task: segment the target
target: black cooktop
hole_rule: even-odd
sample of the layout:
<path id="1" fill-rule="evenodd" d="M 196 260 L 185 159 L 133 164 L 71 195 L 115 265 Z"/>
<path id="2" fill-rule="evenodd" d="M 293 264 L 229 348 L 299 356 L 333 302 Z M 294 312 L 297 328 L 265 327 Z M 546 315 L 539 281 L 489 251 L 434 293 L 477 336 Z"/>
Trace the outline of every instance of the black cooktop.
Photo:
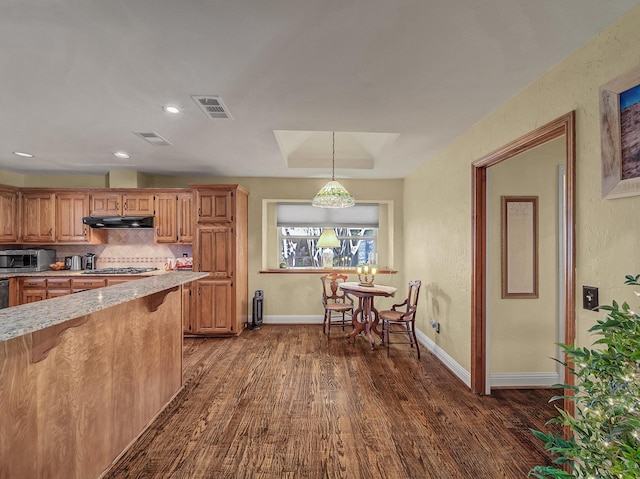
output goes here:
<path id="1" fill-rule="evenodd" d="M 158 270 L 158 268 L 152 267 L 147 268 L 133 267 L 122 267 L 120 268 L 107 268 L 91 270 L 87 270 L 83 271 L 83 274 L 112 274 L 116 275 L 123 274 L 139 274 Z"/>

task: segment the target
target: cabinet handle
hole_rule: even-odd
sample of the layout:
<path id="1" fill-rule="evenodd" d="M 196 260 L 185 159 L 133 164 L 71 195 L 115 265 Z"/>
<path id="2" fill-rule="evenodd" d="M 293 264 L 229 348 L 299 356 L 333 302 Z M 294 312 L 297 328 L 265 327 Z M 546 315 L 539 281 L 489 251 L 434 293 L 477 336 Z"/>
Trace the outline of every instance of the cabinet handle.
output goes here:
<path id="1" fill-rule="evenodd" d="M 52 229 L 51 227 L 48 233 L 48 236 L 51 237 L 52 235 Z"/>
<path id="2" fill-rule="evenodd" d="M 201 208 L 198 208 L 197 213 L 198 217 L 202 216 L 201 215 Z"/>
<path id="3" fill-rule="evenodd" d="M 88 228 L 84 227 L 84 233 L 83 233 L 86 238 L 87 235 L 87 229 Z"/>
<path id="4" fill-rule="evenodd" d="M 119 210 L 120 209 L 119 204 L 118 200 L 117 202 L 116 200 L 116 209 Z"/>
<path id="5" fill-rule="evenodd" d="M 159 228 L 160 227 L 156 228 L 156 236 L 159 236 L 160 234 Z"/>
<path id="6" fill-rule="evenodd" d="M 123 205 L 123 209 L 126 210 L 128 210 L 128 201 L 125 201 Z"/>

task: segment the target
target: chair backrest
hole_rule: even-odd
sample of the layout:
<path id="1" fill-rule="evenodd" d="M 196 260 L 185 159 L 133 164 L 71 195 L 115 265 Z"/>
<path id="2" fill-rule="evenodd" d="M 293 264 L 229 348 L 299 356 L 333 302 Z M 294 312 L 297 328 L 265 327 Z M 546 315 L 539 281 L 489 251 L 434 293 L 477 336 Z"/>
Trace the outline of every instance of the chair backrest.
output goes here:
<path id="1" fill-rule="evenodd" d="M 339 289 L 339 284 L 346 281 L 348 277 L 346 275 L 335 273 L 329 273 L 320 277 L 323 287 L 323 304 L 327 304 L 330 302 L 345 302 L 345 292 Z"/>
<path id="2" fill-rule="evenodd" d="M 421 285 L 421 280 L 413 280 L 408 283 L 408 294 L 406 302 L 406 310 L 405 317 L 410 315 L 415 316 L 416 311 L 419 297 L 419 293 Z"/>

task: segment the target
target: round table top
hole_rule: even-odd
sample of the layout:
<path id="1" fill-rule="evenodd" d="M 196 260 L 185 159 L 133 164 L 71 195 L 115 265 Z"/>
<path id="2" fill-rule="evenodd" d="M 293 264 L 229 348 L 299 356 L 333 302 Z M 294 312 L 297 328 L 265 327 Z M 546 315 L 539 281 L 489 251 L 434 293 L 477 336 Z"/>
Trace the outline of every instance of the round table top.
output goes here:
<path id="1" fill-rule="evenodd" d="M 394 296 L 398 288 L 384 285 L 379 285 L 375 284 L 372 286 L 365 286 L 361 285 L 357 282 L 345 282 L 339 284 L 339 288 L 357 295 L 358 293 L 367 295 L 376 296 Z"/>

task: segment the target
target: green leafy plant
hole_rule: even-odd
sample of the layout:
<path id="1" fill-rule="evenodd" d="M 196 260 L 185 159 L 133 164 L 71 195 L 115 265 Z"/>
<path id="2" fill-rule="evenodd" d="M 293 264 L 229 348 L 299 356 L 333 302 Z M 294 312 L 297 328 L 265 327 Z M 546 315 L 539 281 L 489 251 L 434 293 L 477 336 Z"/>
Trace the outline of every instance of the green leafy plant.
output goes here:
<path id="1" fill-rule="evenodd" d="M 536 466 L 528 474 L 539 479 L 550 478 L 611 479 L 615 478 L 630 479 L 640 479 L 640 316 L 631 310 L 626 302 L 621 305 L 614 301 L 611 306 L 600 306 L 607 314 L 605 319 L 599 321 L 589 330 L 600 337 L 594 343 L 595 349 L 582 348 L 561 344 L 567 356 L 569 370 L 575 377 L 575 385 L 563 384 L 567 395 L 557 396 L 551 400 L 568 398 L 575 405 L 575 416 L 557 407 L 559 415 L 548 423 L 562 425 L 568 432 L 567 436 L 531 430 L 535 435 L 545 442 L 545 448 L 555 456 L 552 466 Z M 640 286 L 640 276 L 627 275 L 625 284 Z"/>

